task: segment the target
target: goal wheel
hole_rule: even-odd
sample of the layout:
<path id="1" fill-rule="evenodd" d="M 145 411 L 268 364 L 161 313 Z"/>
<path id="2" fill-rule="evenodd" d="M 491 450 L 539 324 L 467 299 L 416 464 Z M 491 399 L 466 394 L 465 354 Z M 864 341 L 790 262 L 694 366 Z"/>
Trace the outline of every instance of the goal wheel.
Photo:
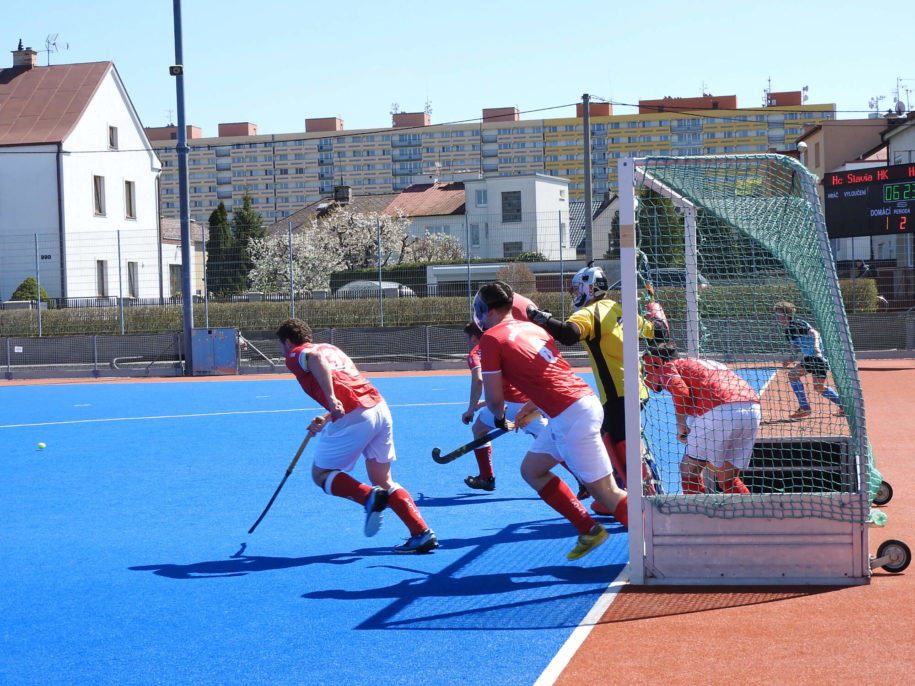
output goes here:
<path id="1" fill-rule="evenodd" d="M 893 498 L 893 489 L 890 483 L 881 480 L 881 483 L 877 490 L 873 500 L 873 504 L 879 506 L 887 504 Z"/>
<path id="2" fill-rule="evenodd" d="M 890 560 L 882 564 L 882 568 L 892 573 L 899 573 L 905 570 L 908 566 L 911 560 L 911 552 L 907 544 L 902 541 L 894 539 L 889 539 L 880 544 L 877 551 L 877 558 L 882 558 L 886 557 Z"/>

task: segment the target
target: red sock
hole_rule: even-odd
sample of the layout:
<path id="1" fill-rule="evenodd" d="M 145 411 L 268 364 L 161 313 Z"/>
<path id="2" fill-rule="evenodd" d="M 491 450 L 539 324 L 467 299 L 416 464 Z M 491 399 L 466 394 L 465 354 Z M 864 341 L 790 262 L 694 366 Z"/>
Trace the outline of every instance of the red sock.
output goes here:
<path id="1" fill-rule="evenodd" d="M 485 446 L 474 450 L 474 455 L 475 455 L 479 470 L 479 476 L 486 479 L 493 478 L 493 473 L 491 457 L 492 451 L 491 446 Z"/>
<path id="2" fill-rule="evenodd" d="M 723 485 L 723 489 L 725 493 L 750 494 L 750 492 L 739 476 L 730 481 L 725 481 Z"/>
<path id="3" fill-rule="evenodd" d="M 602 434 L 603 441 L 608 453 L 612 467 L 618 477 L 618 482 L 621 481 L 620 486 L 626 488 L 627 479 L 626 478 L 626 441 L 621 441 L 614 445 L 610 438 L 607 434 Z"/>
<path id="4" fill-rule="evenodd" d="M 330 486 L 330 493 L 335 496 L 352 500 L 363 505 L 365 504 L 372 489 L 367 485 L 359 482 L 347 474 L 338 471 L 333 473 L 327 478 L 332 479 Z"/>
<path id="5" fill-rule="evenodd" d="M 396 487 L 394 491 L 389 494 L 388 506 L 404 523 L 408 528 L 411 535 L 416 535 L 421 533 L 428 528 L 413 500 L 410 494 L 403 487 Z"/>
<path id="6" fill-rule="evenodd" d="M 682 494 L 700 494 L 705 492 L 704 483 L 701 474 L 696 476 L 686 475 L 681 475 Z"/>
<path id="7" fill-rule="evenodd" d="M 596 524 L 563 480 L 553 474 L 550 479 L 538 494 L 548 505 L 571 522 L 580 534 L 585 534 Z"/>
<path id="8" fill-rule="evenodd" d="M 619 502 L 613 512 L 613 517 L 628 530 L 628 496 L 624 496 Z"/>

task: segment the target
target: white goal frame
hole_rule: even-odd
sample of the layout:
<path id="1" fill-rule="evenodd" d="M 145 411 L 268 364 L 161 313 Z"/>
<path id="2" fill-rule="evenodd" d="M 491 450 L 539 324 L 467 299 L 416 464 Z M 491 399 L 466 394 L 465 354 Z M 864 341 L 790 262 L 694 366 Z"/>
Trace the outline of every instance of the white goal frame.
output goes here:
<path id="1" fill-rule="evenodd" d="M 643 498 L 639 487 L 628 490 L 630 584 L 641 585 L 853 585 L 869 583 L 870 571 L 867 523 L 842 521 L 812 516 L 802 518 L 712 517 L 697 513 L 665 512 L 649 498 Z M 689 324 L 687 328 L 687 353 L 692 356 L 699 352 L 696 222 L 696 206 L 651 176 L 639 164 L 642 159 L 624 158 L 619 163 L 621 294 L 624 332 L 637 332 L 637 300 L 636 181 L 669 199 L 684 216 L 687 278 L 686 303 Z M 626 436 L 641 436 L 638 376 L 628 372 L 639 367 L 639 341 L 636 335 L 625 335 L 624 346 Z M 816 504 L 816 494 L 722 495 L 716 505 L 719 512 L 730 507 L 742 508 L 746 498 L 768 499 L 771 506 Z M 836 494 L 845 505 L 856 506 L 868 501 L 866 454 L 853 444 L 849 449 L 860 456 L 857 463 L 858 485 L 857 492 Z M 641 474 L 641 448 L 639 440 L 628 440 L 626 458 L 628 474 Z M 672 495 L 661 498 L 684 499 L 696 496 Z M 825 237 L 825 226 L 816 227 Z M 857 412 L 863 422 L 863 410 Z"/>

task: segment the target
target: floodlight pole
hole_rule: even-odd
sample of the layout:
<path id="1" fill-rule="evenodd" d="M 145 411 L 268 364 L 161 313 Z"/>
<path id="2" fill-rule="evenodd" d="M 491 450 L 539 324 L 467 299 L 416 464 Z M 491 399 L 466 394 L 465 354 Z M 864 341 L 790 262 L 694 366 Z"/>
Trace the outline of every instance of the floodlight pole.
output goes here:
<path id="1" fill-rule="evenodd" d="M 593 230 L 591 160 L 590 103 L 590 94 L 582 94 L 583 122 L 584 144 L 584 188 L 585 220 L 585 245 L 586 261 L 594 260 L 593 247 Z M 560 252 L 563 247 L 560 243 Z"/>
<path id="2" fill-rule="evenodd" d="M 175 64 L 170 67 L 170 72 L 176 79 L 177 130 L 177 145 L 176 149 L 178 166 L 180 226 L 182 265 L 182 299 L 185 375 L 193 375 L 192 329 L 193 325 L 193 303 L 191 271 L 192 267 L 191 261 L 192 257 L 189 216 L 188 181 L 188 148 L 186 134 L 183 71 L 182 27 L 181 22 L 181 0 L 173 0 L 175 55 Z"/>

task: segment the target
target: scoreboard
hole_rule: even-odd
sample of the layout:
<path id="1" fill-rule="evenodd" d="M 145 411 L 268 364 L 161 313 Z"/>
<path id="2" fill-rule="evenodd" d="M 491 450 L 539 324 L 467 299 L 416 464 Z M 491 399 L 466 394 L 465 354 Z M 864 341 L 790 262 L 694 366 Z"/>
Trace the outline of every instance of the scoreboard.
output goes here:
<path id="1" fill-rule="evenodd" d="M 824 174 L 823 182 L 825 199 L 824 211 L 829 238 L 883 235 L 915 232 L 915 163 Z"/>

